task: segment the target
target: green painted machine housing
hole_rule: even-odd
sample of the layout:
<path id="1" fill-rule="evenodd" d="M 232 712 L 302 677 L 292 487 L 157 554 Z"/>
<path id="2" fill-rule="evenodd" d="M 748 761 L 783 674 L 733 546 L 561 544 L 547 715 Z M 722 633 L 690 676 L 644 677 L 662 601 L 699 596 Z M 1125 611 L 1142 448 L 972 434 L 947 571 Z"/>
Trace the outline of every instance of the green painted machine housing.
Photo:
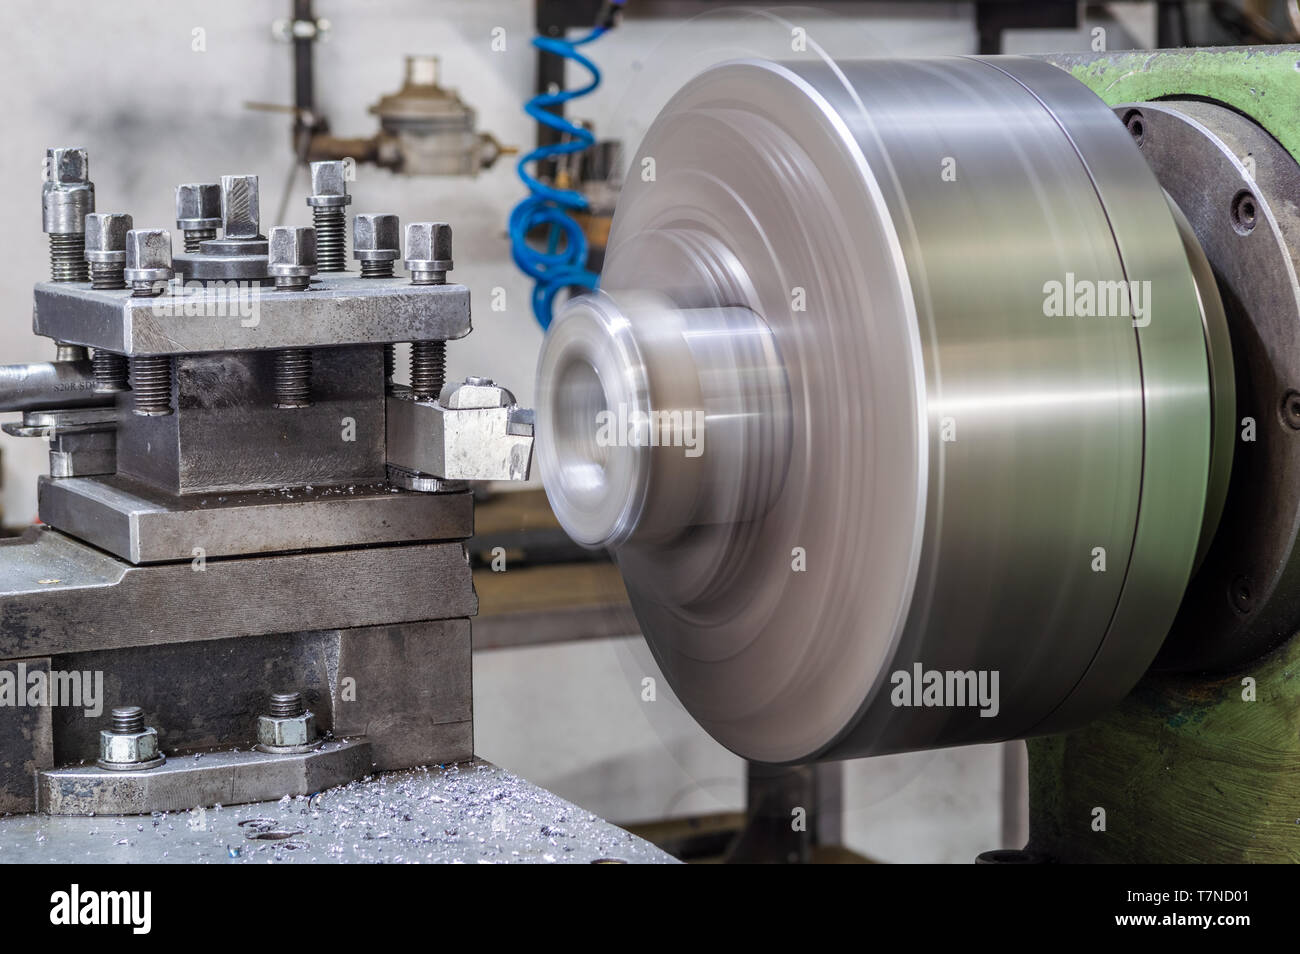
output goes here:
<path id="1" fill-rule="evenodd" d="M 1266 130 L 1300 161 L 1300 46 L 1266 46 L 1102 53 L 1056 54 L 1044 58 L 1085 84 L 1109 105 L 1172 98 L 1199 98 L 1213 101 L 1245 114 Z"/>

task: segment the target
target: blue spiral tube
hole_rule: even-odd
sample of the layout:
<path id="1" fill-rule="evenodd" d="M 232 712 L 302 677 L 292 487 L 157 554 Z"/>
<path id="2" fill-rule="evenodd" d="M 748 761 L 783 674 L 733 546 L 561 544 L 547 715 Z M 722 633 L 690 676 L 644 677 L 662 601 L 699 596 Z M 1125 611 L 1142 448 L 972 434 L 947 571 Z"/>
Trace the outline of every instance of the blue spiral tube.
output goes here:
<path id="1" fill-rule="evenodd" d="M 539 50 L 577 63 L 590 72 L 591 80 L 580 88 L 536 95 L 525 104 L 525 112 L 532 118 L 570 138 L 537 148 L 520 158 L 516 170 L 531 194 L 516 205 L 508 219 L 513 262 L 534 281 L 532 304 L 534 315 L 544 329 L 550 325 L 554 298 L 562 289 L 574 286 L 595 289 L 600 276 L 586 267 L 588 243 L 582 228 L 570 213 L 588 208 L 587 200 L 579 191 L 555 188 L 542 182 L 527 170 L 530 163 L 585 150 L 595 142 L 592 132 L 547 110 L 588 94 L 600 86 L 601 74 L 594 62 L 577 50 L 608 32 L 608 26 L 600 25 L 575 40 L 543 36 L 533 37 L 532 44 Z M 543 251 L 530 246 L 526 236 L 539 227 L 548 229 L 547 248 Z"/>

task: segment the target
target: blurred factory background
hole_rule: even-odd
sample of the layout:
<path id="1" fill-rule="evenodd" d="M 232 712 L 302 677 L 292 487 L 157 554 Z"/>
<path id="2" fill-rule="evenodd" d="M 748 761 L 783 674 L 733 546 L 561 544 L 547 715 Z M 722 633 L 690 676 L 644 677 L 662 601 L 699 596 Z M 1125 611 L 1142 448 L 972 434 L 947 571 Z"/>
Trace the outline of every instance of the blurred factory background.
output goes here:
<path id="1" fill-rule="evenodd" d="M 135 0 L 12 0 L 6 7 L 8 54 L 0 63 L 0 83 L 6 91 L 7 148 L 0 153 L 0 225 L 7 236 L 0 291 L 9 303 L 23 303 L 48 267 L 36 200 L 47 145 L 87 146 L 101 210 L 128 209 L 140 226 L 173 227 L 174 196 L 155 182 L 213 181 L 224 172 L 260 174 L 264 224 L 310 224 L 304 172 L 295 157 L 292 41 L 291 4 L 253 0 L 142 2 Z M 592 562 L 562 583 L 546 566 L 510 573 L 522 531 L 553 533 L 534 512 L 542 496 L 533 481 L 530 507 L 495 501 L 479 515 L 481 620 L 475 623 L 476 748 L 480 755 L 613 821 L 645 832 L 644 824 L 694 818 L 665 837 L 703 836 L 744 809 L 748 784 L 745 764 L 707 737 L 671 700 L 662 679 L 652 702 L 644 689 L 656 670 L 643 641 L 608 633 L 622 625 L 617 575 Z M 312 45 L 317 109 L 337 138 L 373 136 L 378 124 L 369 107 L 403 85 L 406 54 L 438 57 L 441 83 L 475 111 L 478 130 L 525 152 L 537 142 L 537 125 L 521 108 L 538 91 L 538 53 L 529 45 L 540 19 L 551 24 L 601 5 L 502 0 L 317 0 L 313 14 L 329 27 Z M 1109 49 L 1256 41 L 1249 31 L 1285 23 L 1282 4 L 825 2 L 818 12 L 765 7 L 802 26 L 834 55 L 916 56 L 986 52 L 1089 50 L 1102 28 Z M 962 862 L 989 848 L 1024 844 L 1023 742 L 882 758 L 833 766 L 817 773 L 823 840 L 879 860 Z M 512 261 L 506 222 L 525 194 L 510 155 L 474 176 L 411 176 L 363 162 L 350 186 L 356 212 L 402 208 L 410 219 L 446 220 L 456 229 L 455 279 L 472 289 L 476 334 L 447 348 L 450 377 L 484 371 L 513 386 L 522 405 L 533 406 L 532 379 L 543 331 L 531 312 L 532 284 Z M 748 53 L 779 57 L 790 30 L 772 18 L 721 11 L 722 3 L 629 1 L 620 26 L 584 50 L 604 71 L 601 87 L 569 108 L 569 115 L 592 123 L 599 138 L 635 143 L 664 100 L 689 76 L 711 63 Z M 47 465 L 45 444 L 3 436 L 3 515 L 11 531 L 36 518 L 35 480 Z M 47 360 L 48 342 L 31 334 L 28 314 L 12 313 L 0 327 L 4 363 Z M 490 556 L 499 545 L 506 555 L 506 572 L 494 574 Z M 584 83 L 582 71 L 570 66 L 567 84 Z M 564 606 L 568 592 L 581 593 L 581 607 Z M 48 40 L 54 26 L 61 40 L 53 55 Z M 289 189 L 284 222 L 275 214 Z"/>

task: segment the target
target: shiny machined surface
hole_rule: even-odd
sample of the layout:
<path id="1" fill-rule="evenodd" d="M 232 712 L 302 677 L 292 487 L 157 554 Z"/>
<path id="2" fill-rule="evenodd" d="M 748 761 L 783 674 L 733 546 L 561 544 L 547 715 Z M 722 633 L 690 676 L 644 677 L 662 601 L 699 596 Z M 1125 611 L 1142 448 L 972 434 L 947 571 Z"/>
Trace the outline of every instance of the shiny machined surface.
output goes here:
<path id="1" fill-rule="evenodd" d="M 472 502 L 467 494 L 433 501 L 426 496 L 399 492 L 384 483 L 194 495 L 178 497 L 111 474 L 89 478 L 42 479 L 38 490 L 43 521 L 134 564 L 190 560 L 199 546 L 206 558 L 465 538 L 473 534 Z"/>
<path id="2" fill-rule="evenodd" d="M 0 365 L 0 411 L 36 411 L 110 403 L 111 396 L 95 396 L 92 366 L 86 361 L 54 361 L 12 365 Z"/>
<path id="3" fill-rule="evenodd" d="M 539 449 L 551 478 L 552 497 L 563 510 L 566 529 L 577 542 L 592 548 L 672 539 L 685 526 L 723 526 L 754 519 L 768 508 L 782 487 L 790 454 L 790 394 L 773 334 L 758 315 L 746 308 L 675 308 L 669 300 L 646 294 L 615 297 L 603 291 L 573 302 L 549 342 L 539 378 L 539 391 L 552 395 L 550 424 Z M 591 424 L 602 411 L 607 414 L 604 434 Z"/>
<path id="4" fill-rule="evenodd" d="M 555 513 L 580 540 L 612 543 L 640 624 L 676 695 L 708 731 L 740 755 L 770 763 L 862 755 L 1017 737 L 1071 728 L 1119 701 L 1150 663 L 1174 618 L 1200 542 L 1213 455 L 1232 452 L 1210 421 L 1232 390 L 1212 383 L 1198 287 L 1173 212 L 1122 123 L 1087 89 L 1047 64 L 1015 58 L 728 64 L 703 72 L 672 99 L 645 137 L 632 168 L 654 159 L 654 181 L 632 176 L 619 203 L 601 282 L 608 306 L 575 300 L 553 325 L 540 366 L 538 458 Z M 714 465 L 744 520 L 701 521 L 689 507 L 647 523 L 645 497 L 688 498 L 682 485 L 635 464 L 639 451 L 581 455 L 572 417 L 628 400 L 662 408 L 661 360 L 634 346 L 650 326 L 627 301 L 649 292 L 668 300 L 658 314 L 746 308 L 768 329 L 790 397 L 790 454 L 753 458 L 721 442 Z M 998 674 L 997 714 L 962 705 L 902 707 L 891 700 L 894 674 L 925 670 Z M 1049 314 L 1049 283 L 1102 293 L 1125 281 L 1149 290 L 1145 314 Z M 692 362 L 679 358 L 673 374 L 688 378 Z"/>
<path id="5" fill-rule="evenodd" d="M 484 378 L 480 384 L 474 379 L 444 387 L 438 400 L 417 400 L 409 389 L 398 389 L 386 399 L 386 452 L 388 469 L 447 482 L 475 480 L 527 480 L 531 467 L 534 439 L 532 410 L 520 407 L 511 392 Z"/>

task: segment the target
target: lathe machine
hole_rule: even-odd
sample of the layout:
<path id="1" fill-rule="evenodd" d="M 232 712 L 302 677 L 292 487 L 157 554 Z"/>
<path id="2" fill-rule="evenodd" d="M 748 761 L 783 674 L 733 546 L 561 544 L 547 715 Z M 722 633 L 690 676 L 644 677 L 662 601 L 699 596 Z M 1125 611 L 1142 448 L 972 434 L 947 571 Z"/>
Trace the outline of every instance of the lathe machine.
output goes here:
<path id="1" fill-rule="evenodd" d="M 549 331 L 539 366 L 536 453 L 552 508 L 571 538 L 617 560 L 639 623 L 676 696 L 713 737 L 752 762 L 779 766 L 1030 737 L 1030 845 L 983 861 L 1300 861 L 1300 347 L 1300 123 L 1300 48 L 1272 47 L 1024 57 L 729 62 L 702 72 L 669 101 L 631 159 L 596 293 L 570 298 Z M 314 228 L 260 229 L 255 177 L 181 186 L 174 236 L 97 208 L 83 151 L 53 149 L 43 196 L 53 275 L 35 287 L 34 331 L 56 343 L 56 361 L 5 370 L 0 407 L 24 412 L 10 432 L 50 439 L 50 475 L 40 481 L 40 526 L 0 546 L 0 653 L 4 670 L 66 689 L 75 674 L 102 672 L 112 717 L 38 705 L 2 708 L 0 810 L 75 815 L 144 813 L 308 795 L 367 774 L 471 758 L 470 618 L 477 607 L 461 542 L 472 533 L 469 479 L 518 480 L 530 471 L 534 417 L 491 380 L 444 381 L 444 344 L 470 332 L 468 291 L 453 282 L 450 228 L 378 214 L 350 219 L 355 272 L 346 272 L 350 210 L 342 166 L 313 167 Z M 394 345 L 411 342 L 411 386 L 392 382 Z"/>

